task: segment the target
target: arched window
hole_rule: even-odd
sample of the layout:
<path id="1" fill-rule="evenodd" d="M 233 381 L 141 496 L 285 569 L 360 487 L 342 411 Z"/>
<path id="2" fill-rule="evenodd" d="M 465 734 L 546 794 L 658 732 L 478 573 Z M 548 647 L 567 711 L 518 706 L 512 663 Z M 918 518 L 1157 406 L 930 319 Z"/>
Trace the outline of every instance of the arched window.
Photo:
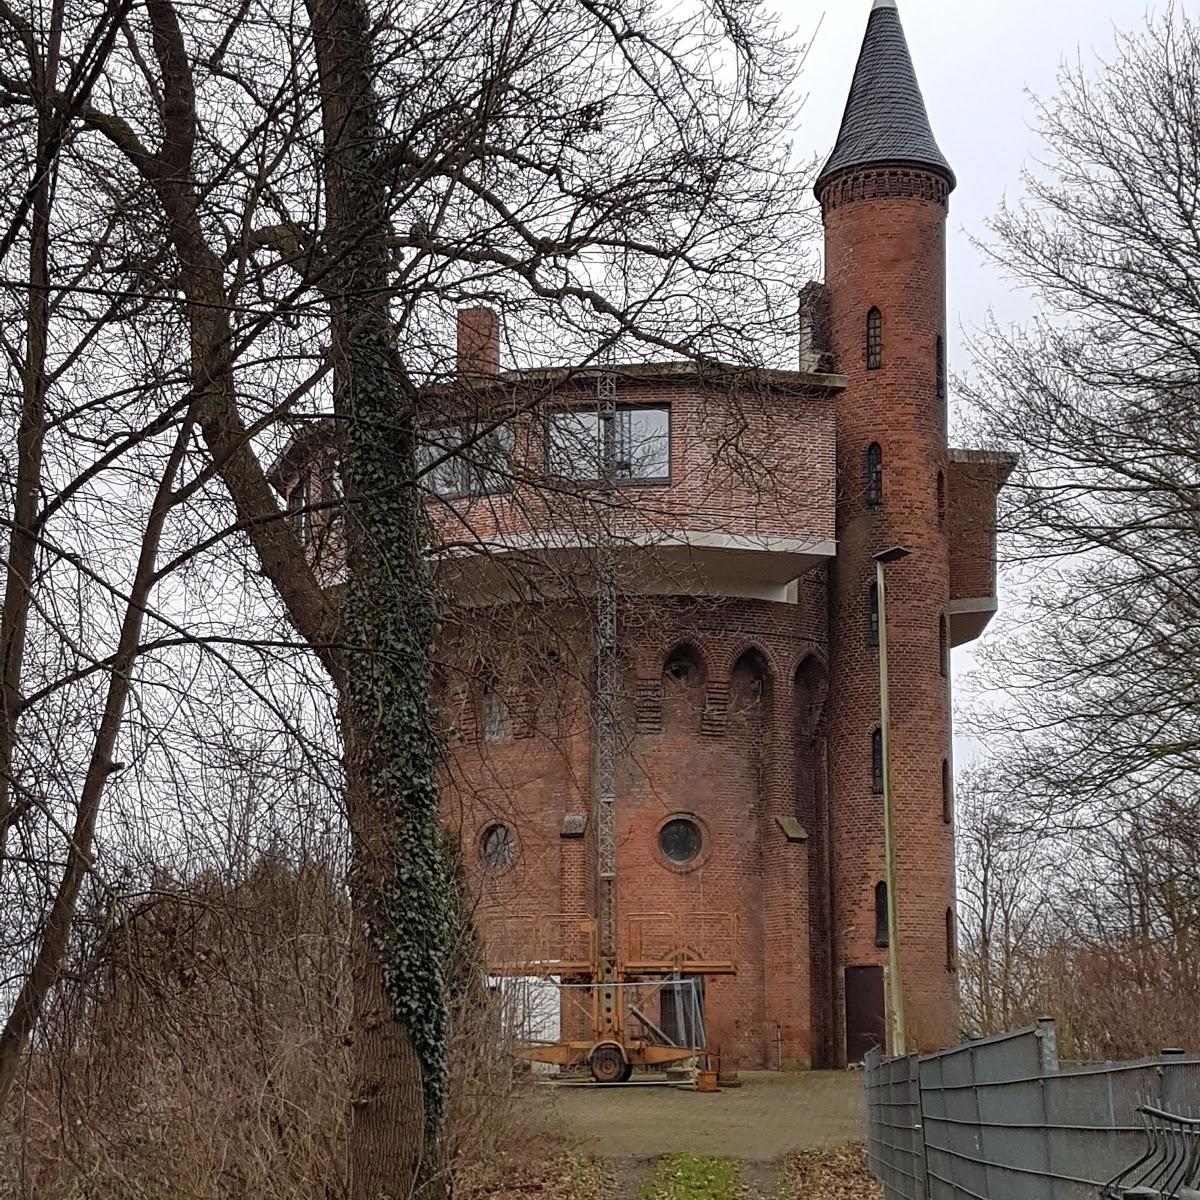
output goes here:
<path id="1" fill-rule="evenodd" d="M 875 885 L 874 897 L 875 911 L 875 945 L 880 948 L 886 948 L 889 944 L 889 902 L 887 882 L 881 881 Z"/>
<path id="2" fill-rule="evenodd" d="M 493 823 L 484 830 L 480 840 L 480 851 L 485 869 L 491 873 L 497 873 L 507 868 L 514 861 L 516 850 L 515 836 L 509 827 L 500 823 Z"/>
<path id="3" fill-rule="evenodd" d="M 947 502 L 946 487 L 946 478 L 944 472 L 939 471 L 937 477 L 937 518 L 939 528 L 944 528 L 946 517 Z"/>
<path id="4" fill-rule="evenodd" d="M 664 662 L 661 683 L 661 727 L 669 732 L 700 732 L 706 701 L 706 683 L 704 665 L 695 649 L 685 643 L 673 649 Z"/>
<path id="5" fill-rule="evenodd" d="M 942 765 L 942 813 L 944 822 L 949 825 L 953 823 L 954 812 L 953 779 L 949 759 L 944 759 Z"/>
<path id="6" fill-rule="evenodd" d="M 877 728 L 871 734 L 871 767 L 872 789 L 873 794 L 882 795 L 884 791 L 884 769 L 883 738 L 881 729 Z"/>
<path id="7" fill-rule="evenodd" d="M 956 923 L 954 909 L 947 907 L 945 917 L 946 957 L 946 969 L 952 972 L 956 970 Z"/>
<path id="8" fill-rule="evenodd" d="M 868 587 L 867 620 L 867 645 L 872 648 L 878 648 L 880 641 L 880 624 L 879 595 L 877 583 L 873 583 Z"/>
<path id="9" fill-rule="evenodd" d="M 947 618 L 944 613 L 939 620 L 939 664 L 941 676 L 945 677 L 949 675 L 950 663 L 950 643 Z"/>
<path id="10" fill-rule="evenodd" d="M 479 671 L 480 701 L 480 729 L 482 740 L 487 743 L 495 743 L 507 740 L 511 732 L 508 706 L 501 692 L 497 675 L 491 667 L 485 666 Z"/>
<path id="11" fill-rule="evenodd" d="M 871 370 L 880 369 L 882 365 L 882 316 L 880 310 L 876 307 L 872 307 L 867 314 L 866 346 L 867 368 Z"/>
<path id="12" fill-rule="evenodd" d="M 873 508 L 880 507 L 883 502 L 883 454 L 881 446 L 877 443 L 872 443 L 867 450 L 866 469 L 866 506 Z"/>

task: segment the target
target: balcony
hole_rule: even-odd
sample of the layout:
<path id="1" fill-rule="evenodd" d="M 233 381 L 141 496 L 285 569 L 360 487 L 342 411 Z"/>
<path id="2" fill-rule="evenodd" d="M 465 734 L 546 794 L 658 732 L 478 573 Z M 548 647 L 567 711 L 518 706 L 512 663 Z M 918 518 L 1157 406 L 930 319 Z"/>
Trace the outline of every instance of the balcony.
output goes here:
<path id="1" fill-rule="evenodd" d="M 1009 454 L 983 451 L 951 449 L 948 487 L 948 514 L 951 550 L 949 606 L 951 645 L 959 646 L 978 639 L 998 610 L 996 534 L 998 493 L 1017 464 L 1016 457 Z"/>

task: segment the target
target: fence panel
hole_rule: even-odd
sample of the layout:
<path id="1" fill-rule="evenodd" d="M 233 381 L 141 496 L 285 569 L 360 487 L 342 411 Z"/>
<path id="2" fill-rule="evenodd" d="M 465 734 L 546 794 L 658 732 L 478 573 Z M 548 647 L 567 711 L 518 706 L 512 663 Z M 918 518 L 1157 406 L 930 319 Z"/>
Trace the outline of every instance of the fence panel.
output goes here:
<path id="1" fill-rule="evenodd" d="M 867 1056 L 867 1084 L 866 1095 L 868 1119 L 867 1153 L 872 1173 L 878 1178 L 889 1178 L 891 1195 L 901 1200 L 927 1200 L 919 1082 L 919 1058 L 915 1055 L 883 1061 L 879 1050 L 875 1049 Z"/>
<path id="2" fill-rule="evenodd" d="M 973 1042 L 934 1055 L 885 1060 L 876 1051 L 867 1060 L 868 1152 L 872 1173 L 884 1184 L 887 1200 L 1097 1200 L 1101 1186 L 1141 1154 L 1145 1140 L 1136 1109 L 1144 1103 L 1184 1115 L 1200 1115 L 1200 1059 L 1171 1053 L 1140 1062 L 1062 1065 L 1058 1062 L 1053 1022 L 1043 1021 L 1036 1027 Z"/>

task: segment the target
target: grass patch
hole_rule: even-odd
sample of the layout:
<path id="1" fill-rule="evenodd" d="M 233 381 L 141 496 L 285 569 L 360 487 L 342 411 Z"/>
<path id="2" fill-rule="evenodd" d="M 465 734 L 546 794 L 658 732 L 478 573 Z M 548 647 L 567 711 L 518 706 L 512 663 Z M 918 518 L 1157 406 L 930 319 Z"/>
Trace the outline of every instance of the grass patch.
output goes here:
<path id="1" fill-rule="evenodd" d="M 640 1190 L 638 1200 L 738 1200 L 745 1192 L 736 1166 L 726 1159 L 680 1154 L 665 1156 L 660 1159 Z"/>

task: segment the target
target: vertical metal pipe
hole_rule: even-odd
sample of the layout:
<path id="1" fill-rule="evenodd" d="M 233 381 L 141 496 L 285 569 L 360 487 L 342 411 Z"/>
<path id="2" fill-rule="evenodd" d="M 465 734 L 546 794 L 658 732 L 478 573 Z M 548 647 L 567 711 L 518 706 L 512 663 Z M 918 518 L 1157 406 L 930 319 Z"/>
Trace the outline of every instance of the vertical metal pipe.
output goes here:
<path id="1" fill-rule="evenodd" d="M 897 873 L 893 808 L 887 618 L 884 562 L 877 557 L 876 567 L 879 625 L 880 716 L 883 764 L 883 816 L 884 828 L 889 970 L 889 993 L 891 1001 L 892 1056 L 907 1054 L 907 1045 L 897 906 Z"/>

